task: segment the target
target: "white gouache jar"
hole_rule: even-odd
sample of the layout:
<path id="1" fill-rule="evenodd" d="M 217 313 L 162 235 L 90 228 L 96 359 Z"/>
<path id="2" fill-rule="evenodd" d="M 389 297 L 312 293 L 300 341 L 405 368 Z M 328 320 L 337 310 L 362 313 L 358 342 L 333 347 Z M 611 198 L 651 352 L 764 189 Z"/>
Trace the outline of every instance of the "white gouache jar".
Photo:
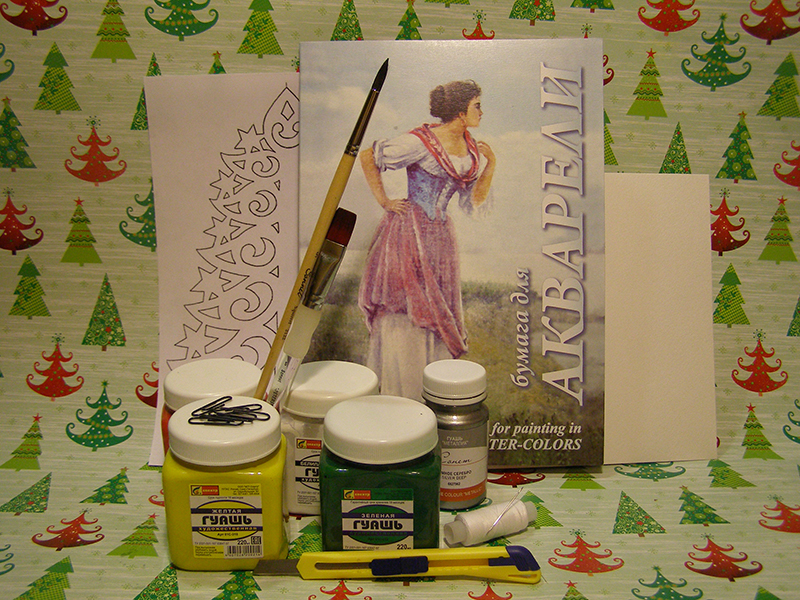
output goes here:
<path id="1" fill-rule="evenodd" d="M 342 401 L 358 397 L 378 394 L 379 384 L 377 376 L 371 369 L 355 363 L 340 361 L 317 361 L 303 364 L 299 367 L 289 396 L 281 405 L 282 430 L 287 442 L 286 466 L 284 474 L 284 513 L 299 515 L 320 515 L 319 477 L 319 463 L 322 446 L 323 421 L 328 410 Z"/>

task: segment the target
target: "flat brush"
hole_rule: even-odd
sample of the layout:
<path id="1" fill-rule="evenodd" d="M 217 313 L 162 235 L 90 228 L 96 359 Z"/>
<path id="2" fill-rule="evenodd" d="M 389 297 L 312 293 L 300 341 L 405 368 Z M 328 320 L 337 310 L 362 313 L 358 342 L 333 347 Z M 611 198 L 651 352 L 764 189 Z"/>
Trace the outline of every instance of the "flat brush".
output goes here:
<path id="1" fill-rule="evenodd" d="M 299 304 L 305 293 L 305 288 L 309 280 L 312 269 L 316 261 L 351 173 L 367 126 L 388 72 L 388 58 L 378 70 L 351 136 L 331 182 L 292 291 L 283 313 L 272 345 L 255 392 L 255 398 L 265 399 L 268 384 L 272 376 Z"/>
<path id="2" fill-rule="evenodd" d="M 289 393 L 298 368 L 308 351 L 313 334 L 319 323 L 324 302 L 343 258 L 354 228 L 356 220 L 356 214 L 338 207 L 307 281 L 303 297 L 298 305 L 274 372 L 267 401 L 277 408 Z"/>

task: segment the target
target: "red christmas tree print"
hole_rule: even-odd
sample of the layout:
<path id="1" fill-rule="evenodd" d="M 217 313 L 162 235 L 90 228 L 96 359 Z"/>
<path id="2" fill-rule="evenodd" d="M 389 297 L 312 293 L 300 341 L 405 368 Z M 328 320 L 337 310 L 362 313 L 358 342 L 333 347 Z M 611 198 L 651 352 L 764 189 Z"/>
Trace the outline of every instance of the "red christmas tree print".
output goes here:
<path id="1" fill-rule="evenodd" d="M 13 15 L 7 13 L 8 4 L 4 2 L 0 6 L 0 12 L 6 20 L 17 27 L 31 31 L 32 35 L 36 36 L 38 31 L 51 28 L 66 20 L 68 10 L 62 6 L 58 6 L 59 17 L 52 17 L 44 10 L 58 4 L 60 0 L 11 0 L 15 4 L 24 8 L 19 14 Z"/>
<path id="2" fill-rule="evenodd" d="M 510 593 L 505 596 L 500 596 L 496 593 L 495 593 L 490 584 L 487 581 L 486 585 L 486 589 L 482 595 L 476 596 L 471 592 L 468 593 L 468 596 L 474 600 L 509 600 L 514 596 Z"/>
<path id="3" fill-rule="evenodd" d="M 625 561 L 616 557 L 612 559 L 614 564 L 605 564 L 599 561 L 611 557 L 612 551 L 607 549 L 598 554 L 592 550 L 600 547 L 600 543 L 590 544 L 583 540 L 584 531 L 574 530 L 569 532 L 577 537 L 571 545 L 562 541 L 561 544 L 567 548 L 575 548 L 574 552 L 564 554 L 559 547 L 553 551 L 559 557 L 573 559 L 571 563 L 561 564 L 557 563 L 558 558 L 549 558 L 548 563 L 553 566 L 565 570 L 592 574 L 612 571 L 622 567 Z"/>
<path id="4" fill-rule="evenodd" d="M 152 504 L 163 507 L 165 506 L 165 501 L 163 495 L 163 490 L 164 489 L 160 490 L 160 494 L 156 494 L 149 497 L 148 501 Z"/>
<path id="5" fill-rule="evenodd" d="M 800 153 L 793 159 L 788 159 L 788 151 L 784 151 L 782 154 L 782 158 L 783 162 L 792 167 L 792 170 L 786 173 L 782 173 L 779 169 L 782 165 L 776 163 L 773 170 L 776 177 L 781 181 L 790 186 L 798 188 L 800 191 Z M 800 145 L 796 145 L 793 140 L 790 145 L 795 152 L 800 152 Z"/>
<path id="6" fill-rule="evenodd" d="M 734 369 L 731 375 L 735 383 L 746 390 L 757 392 L 760 397 L 766 392 L 770 392 L 783 386 L 788 381 L 788 374 L 785 370 L 780 372 L 780 380 L 772 380 L 769 374 L 780 370 L 782 363 L 780 359 L 776 359 L 776 366 L 769 366 L 766 360 L 774 356 L 776 350 L 766 351 L 762 344 L 764 333 L 760 330 L 753 335 L 757 340 L 756 347 L 750 352 L 746 346 L 744 350 L 745 354 L 754 359 L 750 365 L 744 365 L 742 356 L 737 359 L 739 367 L 750 374 L 748 378 L 743 380 L 736 378 L 740 370 Z"/>
<path id="7" fill-rule="evenodd" d="M 501 485 L 505 485 L 513 487 L 530 483 L 534 483 L 542 480 L 545 478 L 545 474 L 537 473 L 528 474 L 521 472 L 508 471 L 501 473 L 492 473 L 501 475 L 495 479 L 488 479 L 489 482 Z"/>
<path id="8" fill-rule="evenodd" d="M 478 10 L 473 14 L 473 18 L 476 22 L 476 26 L 472 33 L 467 33 L 467 29 L 462 29 L 462 35 L 465 39 L 474 40 L 481 40 L 492 39 L 496 36 L 494 30 L 491 30 L 489 36 L 484 32 L 482 26 L 482 22 L 485 18 L 485 14 L 483 10 Z"/>
<path id="9" fill-rule="evenodd" d="M 76 177 L 85 181 L 92 182 L 97 187 L 99 183 L 112 180 L 120 176 L 125 172 L 127 165 L 124 160 L 118 160 L 121 169 L 115 171 L 108 168 L 107 163 L 117 160 L 119 153 L 119 148 L 112 148 L 112 155 L 106 155 L 101 149 L 111 144 L 110 136 L 105 140 L 101 140 L 96 130 L 100 122 L 95 118 L 89 118 L 88 123 L 92 129 L 89 136 L 85 141 L 78 136 L 78 142 L 82 145 L 87 147 L 87 151 L 82 155 L 77 154 L 77 148 L 73 146 L 69 151 L 74 158 L 85 163 L 81 169 L 71 169 L 72 159 L 65 159 L 65 169 Z"/>
<path id="10" fill-rule="evenodd" d="M 146 385 L 154 391 L 148 395 L 144 394 L 145 389 L 143 385 L 138 385 L 135 391 L 136 397 L 149 406 L 154 408 L 157 406 L 158 390 L 158 376 L 153 380 L 148 379 L 149 375 L 146 371 L 143 376 L 143 380 Z M 155 361 L 151 363 L 151 367 L 157 374 L 159 371 L 157 363 Z"/>
<path id="11" fill-rule="evenodd" d="M 27 238 L 23 232 L 34 227 L 35 223 L 35 218 L 30 216 L 30 223 L 24 225 L 17 217 L 27 212 L 27 206 L 23 205 L 19 210 L 13 203 L 11 199 L 12 190 L 6 189 L 6 203 L 0 213 L 4 217 L 0 223 L 0 249 L 10 250 L 12 255 L 16 255 L 17 251 L 29 248 L 39 243 L 43 237 L 43 232 L 40 228 L 35 230 L 36 238 Z"/>
<path id="12" fill-rule="evenodd" d="M 678 0 L 663 0 L 659 2 L 654 2 L 650 0 L 646 0 L 648 6 L 660 12 L 651 18 L 646 18 L 644 15 L 647 9 L 643 6 L 639 8 L 638 13 L 640 20 L 646 25 L 654 30 L 663 32 L 666 37 L 671 32 L 680 31 L 689 27 L 697 22 L 700 16 L 700 12 L 697 8 L 692 10 L 692 19 L 684 20 L 680 13 L 689 9 L 694 5 L 695 0 L 690 0 L 688 4 L 684 4 Z"/>
<path id="13" fill-rule="evenodd" d="M 38 361 L 34 363 L 33 368 L 36 373 L 47 378 L 42 383 L 33 384 L 34 375 L 29 373 L 26 379 L 28 387 L 38 394 L 50 398 L 52 402 L 57 398 L 64 397 L 77 391 L 82 387 L 84 380 L 82 376 L 77 377 L 77 385 L 71 386 L 65 380 L 76 375 L 78 371 L 77 364 L 72 365 L 72 371 L 66 369 L 63 364 L 72 360 L 72 353 L 67 356 L 62 355 L 60 344 L 64 339 L 60 336 L 54 336 L 55 348 L 49 357 L 42 352 L 43 359 L 51 363 L 46 369 L 40 369 Z"/>
<path id="14" fill-rule="evenodd" d="M 364 589 L 359 587 L 356 592 L 348 589 L 344 581 L 340 580 L 339 584 L 332 590 L 326 590 L 321 587 L 319 591 L 332 597 L 328 600 L 347 600 L 352 596 L 360 595 Z M 362 600 L 372 600 L 371 596 L 364 596 Z M 310 598 L 314 598 L 313 594 Z"/>
<path id="15" fill-rule="evenodd" d="M 47 526 L 46 532 L 56 536 L 47 540 L 41 539 L 44 534 L 38 533 L 31 538 L 33 542 L 41 546 L 55 548 L 59 551 L 66 547 L 74 547 L 92 544 L 99 542 L 105 537 L 104 534 L 98 533 L 102 527 L 98 525 L 96 528 L 90 530 L 85 527 L 87 525 L 92 525 L 97 522 L 97 519 L 88 522 L 85 518 L 86 511 L 82 511 L 75 519 L 71 520 L 62 519 L 61 523 L 66 526 L 61 530 L 54 528 L 57 526 Z M 81 536 L 87 534 L 94 535 L 96 539 L 90 540 L 82 539 Z"/>
<path id="16" fill-rule="evenodd" d="M 728 189 L 724 187 L 721 193 L 722 199 L 720 205 L 715 209 L 711 208 L 711 214 L 717 217 L 711 225 L 711 241 L 712 251 L 716 251 L 720 257 L 725 252 L 734 250 L 744 245 L 749 241 L 750 235 L 748 229 L 742 232 L 743 238 L 738 240 L 733 237 L 733 232 L 737 232 L 743 228 L 745 223 L 744 218 L 740 217 L 738 225 L 734 225 L 729 218 L 736 216 L 739 212 L 739 206 L 732 210 L 728 207 L 727 202 Z"/>
<path id="17" fill-rule="evenodd" d="M 788 17 L 792 17 L 800 13 L 800 8 L 793 11 L 786 9 L 783 4 L 783 0 L 771 0 L 768 6 L 763 9 L 757 9 L 758 0 L 751 0 L 750 5 L 751 12 L 764 19 L 759 23 L 749 26 L 748 21 L 751 15 L 743 14 L 740 19 L 740 24 L 745 31 L 757 38 L 766 40 L 769 46 L 773 40 L 789 37 L 800 31 L 800 27 L 791 27 L 783 20 Z"/>
<path id="18" fill-rule="evenodd" d="M 704 558 L 699 558 L 692 552 L 687 553 L 693 560 L 685 562 L 685 566 L 694 572 L 715 577 L 726 578 L 732 582 L 738 577 L 744 577 L 758 573 L 764 567 L 756 561 L 751 561 L 752 569 L 747 569 L 737 564 L 743 562 L 748 558 L 747 554 L 740 552 L 738 557 L 733 557 L 726 554 L 734 549 L 733 545 L 719 546 L 713 541 L 710 536 L 706 535 L 707 542 L 704 548 L 692 545 L 697 551 L 710 553 Z M 695 561 L 710 564 L 707 568 L 703 569 L 695 566 Z"/>
<path id="19" fill-rule="evenodd" d="M 772 521 L 778 521 L 778 524 L 769 524 L 769 522 L 764 520 L 759 520 L 759 524 L 764 527 L 773 530 L 794 533 L 800 533 L 800 516 L 798 513 L 800 510 L 800 505 L 791 507 L 783 503 L 780 497 L 774 495 L 772 498 L 776 503 L 775 508 L 770 508 L 765 505 L 768 510 L 777 512 L 777 515 L 770 515 L 762 511 L 760 515 Z"/>

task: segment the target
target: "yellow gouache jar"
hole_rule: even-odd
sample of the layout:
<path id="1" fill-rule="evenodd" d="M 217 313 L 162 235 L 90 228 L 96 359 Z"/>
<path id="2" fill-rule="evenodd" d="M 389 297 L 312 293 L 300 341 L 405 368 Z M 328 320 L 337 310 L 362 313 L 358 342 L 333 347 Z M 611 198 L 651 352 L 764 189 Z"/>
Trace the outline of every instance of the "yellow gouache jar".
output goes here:
<path id="1" fill-rule="evenodd" d="M 271 406 L 250 397 L 235 396 L 226 401 L 226 409 L 258 404 L 259 419 L 239 425 L 197 424 L 192 412 L 207 405 L 208 399 L 193 402 L 177 410 L 169 421 L 170 446 L 165 458 L 162 473 L 170 557 L 175 567 L 187 570 L 252 570 L 260 559 L 286 558 L 288 547 L 282 512 L 283 475 L 287 445 L 281 432 L 279 412 Z"/>

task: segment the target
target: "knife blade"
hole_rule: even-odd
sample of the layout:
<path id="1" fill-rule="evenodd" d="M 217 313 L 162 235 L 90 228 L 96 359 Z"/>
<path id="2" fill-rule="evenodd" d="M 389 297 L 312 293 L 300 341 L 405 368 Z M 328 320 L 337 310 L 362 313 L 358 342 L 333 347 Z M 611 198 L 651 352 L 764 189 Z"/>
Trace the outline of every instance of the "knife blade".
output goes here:
<path id="1" fill-rule="evenodd" d="M 253 571 L 253 575 L 264 576 L 298 575 L 304 579 L 365 579 L 398 578 L 416 576 L 451 577 L 470 577 L 493 580 L 534 584 L 541 580 L 540 566 L 527 547 L 515 545 L 496 547 L 476 547 L 398 550 L 360 550 L 304 553 L 297 559 L 260 560 Z"/>

